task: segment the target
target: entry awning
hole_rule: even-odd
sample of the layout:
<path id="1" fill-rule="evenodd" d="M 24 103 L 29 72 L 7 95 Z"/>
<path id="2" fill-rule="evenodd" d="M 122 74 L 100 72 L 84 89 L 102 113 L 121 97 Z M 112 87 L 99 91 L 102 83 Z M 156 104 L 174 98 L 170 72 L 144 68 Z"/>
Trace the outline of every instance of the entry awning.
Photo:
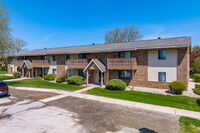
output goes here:
<path id="1" fill-rule="evenodd" d="M 107 68 L 106 64 L 105 64 L 101 61 L 98 59 L 92 59 L 89 63 L 85 68 L 83 71 L 84 72 L 88 69 L 89 69 L 92 64 L 96 64 L 94 65 L 102 72 L 106 72 L 106 66 Z"/>
<path id="2" fill-rule="evenodd" d="M 28 69 L 32 69 L 32 64 L 30 60 L 24 60 L 21 65 L 20 69 L 22 69 L 22 68 L 25 64 Z"/>

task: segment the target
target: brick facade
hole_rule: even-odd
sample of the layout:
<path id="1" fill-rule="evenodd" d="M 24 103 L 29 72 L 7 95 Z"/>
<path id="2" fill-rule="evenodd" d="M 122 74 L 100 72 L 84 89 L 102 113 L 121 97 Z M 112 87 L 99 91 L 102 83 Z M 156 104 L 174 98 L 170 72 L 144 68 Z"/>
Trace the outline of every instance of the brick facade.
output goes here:
<path id="1" fill-rule="evenodd" d="M 189 48 L 179 48 L 178 51 L 178 80 L 181 81 L 185 82 L 188 87 L 189 77 Z"/>
<path id="2" fill-rule="evenodd" d="M 11 70 L 11 64 L 8 64 L 7 68 L 8 74 L 13 74 L 13 72 Z"/>
<path id="3" fill-rule="evenodd" d="M 148 87 L 155 88 L 168 89 L 169 83 L 169 82 L 148 81 L 148 50 L 134 50 L 136 51 L 131 51 L 131 57 L 136 57 L 137 61 L 137 69 L 132 71 L 131 72 L 131 80 L 124 80 L 128 85 L 133 86 Z M 185 82 L 188 87 L 189 75 L 189 48 L 178 48 L 177 51 L 177 63 L 178 61 L 177 68 L 177 80 L 179 80 Z M 105 63 L 107 62 L 107 58 L 118 58 L 118 52 L 111 52 L 109 53 L 92 53 L 86 54 L 86 58 L 89 59 L 102 59 Z M 57 62 L 57 77 L 63 76 L 66 75 L 66 55 L 58 55 L 56 56 Z M 109 70 L 109 79 L 117 79 L 118 77 L 118 71 Z M 42 56 L 37 56 L 33 57 L 26 57 L 26 59 L 33 60 L 40 60 Z M 94 73 L 89 73 L 90 77 L 89 81 L 94 81 L 93 74 Z M 8 64 L 8 73 L 12 73 L 10 68 L 10 64 Z"/>

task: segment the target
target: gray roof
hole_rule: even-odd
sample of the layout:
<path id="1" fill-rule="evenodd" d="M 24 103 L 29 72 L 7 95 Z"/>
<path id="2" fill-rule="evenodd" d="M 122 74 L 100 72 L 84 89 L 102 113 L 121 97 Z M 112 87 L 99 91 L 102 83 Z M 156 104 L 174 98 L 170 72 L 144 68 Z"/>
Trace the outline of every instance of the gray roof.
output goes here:
<path id="1" fill-rule="evenodd" d="M 22 64 L 21 65 L 20 70 L 24 64 L 25 64 L 28 69 L 32 69 L 32 62 L 31 64 L 30 60 L 24 60 Z"/>
<path id="2" fill-rule="evenodd" d="M 9 56 L 31 56 L 44 55 L 63 54 L 68 54 L 87 53 L 93 53 L 108 52 L 127 51 L 131 50 L 150 49 L 169 48 L 175 48 L 186 47 L 190 47 L 191 45 L 191 37 L 177 37 L 175 38 L 166 38 L 162 39 L 146 40 L 131 42 L 120 43 L 106 44 L 87 45 L 83 46 L 64 47 L 60 48 L 41 49 L 28 51 L 11 55 Z"/>
<path id="3" fill-rule="evenodd" d="M 88 69 L 91 64 L 94 63 L 98 68 L 101 72 L 106 72 L 106 65 L 98 59 L 92 59 L 88 65 L 87 65 L 83 71 L 84 72 Z"/>

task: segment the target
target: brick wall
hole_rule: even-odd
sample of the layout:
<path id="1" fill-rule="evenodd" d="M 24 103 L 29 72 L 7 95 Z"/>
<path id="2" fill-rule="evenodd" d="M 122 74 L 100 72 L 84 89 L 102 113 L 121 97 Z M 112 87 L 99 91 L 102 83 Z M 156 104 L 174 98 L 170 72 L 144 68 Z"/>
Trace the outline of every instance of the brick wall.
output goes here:
<path id="1" fill-rule="evenodd" d="M 7 66 L 8 74 L 13 74 L 13 72 L 11 72 L 11 64 L 8 64 Z"/>
<path id="2" fill-rule="evenodd" d="M 57 65 L 57 77 L 64 76 L 66 75 L 66 55 L 56 55 Z"/>
<path id="3" fill-rule="evenodd" d="M 178 51 L 178 80 L 181 81 L 185 82 L 188 87 L 189 79 L 189 48 L 179 48 Z"/>

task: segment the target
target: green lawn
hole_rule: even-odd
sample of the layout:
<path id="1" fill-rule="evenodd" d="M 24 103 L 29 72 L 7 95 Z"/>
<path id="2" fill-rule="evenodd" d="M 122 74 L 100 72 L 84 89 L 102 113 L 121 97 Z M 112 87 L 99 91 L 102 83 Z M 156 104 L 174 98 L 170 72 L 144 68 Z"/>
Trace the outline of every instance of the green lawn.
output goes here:
<path id="1" fill-rule="evenodd" d="M 12 76 L 1 76 L 0 74 L 0 80 L 4 80 L 13 79 L 15 78 Z"/>
<path id="2" fill-rule="evenodd" d="M 0 68 L 0 74 L 7 74 L 9 73 L 5 70 L 1 70 Z"/>
<path id="3" fill-rule="evenodd" d="M 25 79 L 23 80 L 17 81 L 7 82 L 7 85 L 14 86 L 29 87 L 44 88 L 59 89 L 59 90 L 72 91 L 78 90 L 86 87 L 74 85 L 65 84 L 57 83 L 52 83 L 44 80 L 32 79 Z"/>
<path id="4" fill-rule="evenodd" d="M 181 128 L 180 133 L 200 133 L 200 120 L 195 119 L 187 117 L 180 117 L 179 121 L 180 123 Z"/>
<path id="5" fill-rule="evenodd" d="M 105 89 L 97 88 L 93 88 L 95 89 L 88 90 L 86 93 L 88 94 L 102 96 L 112 98 L 125 100 L 139 102 L 144 103 L 157 105 L 166 106 L 183 109 L 195 111 L 200 111 L 200 107 L 198 106 L 196 102 L 196 98 L 193 98 L 185 96 L 175 96 L 156 94 L 143 92 L 131 91 L 110 91 Z"/>

